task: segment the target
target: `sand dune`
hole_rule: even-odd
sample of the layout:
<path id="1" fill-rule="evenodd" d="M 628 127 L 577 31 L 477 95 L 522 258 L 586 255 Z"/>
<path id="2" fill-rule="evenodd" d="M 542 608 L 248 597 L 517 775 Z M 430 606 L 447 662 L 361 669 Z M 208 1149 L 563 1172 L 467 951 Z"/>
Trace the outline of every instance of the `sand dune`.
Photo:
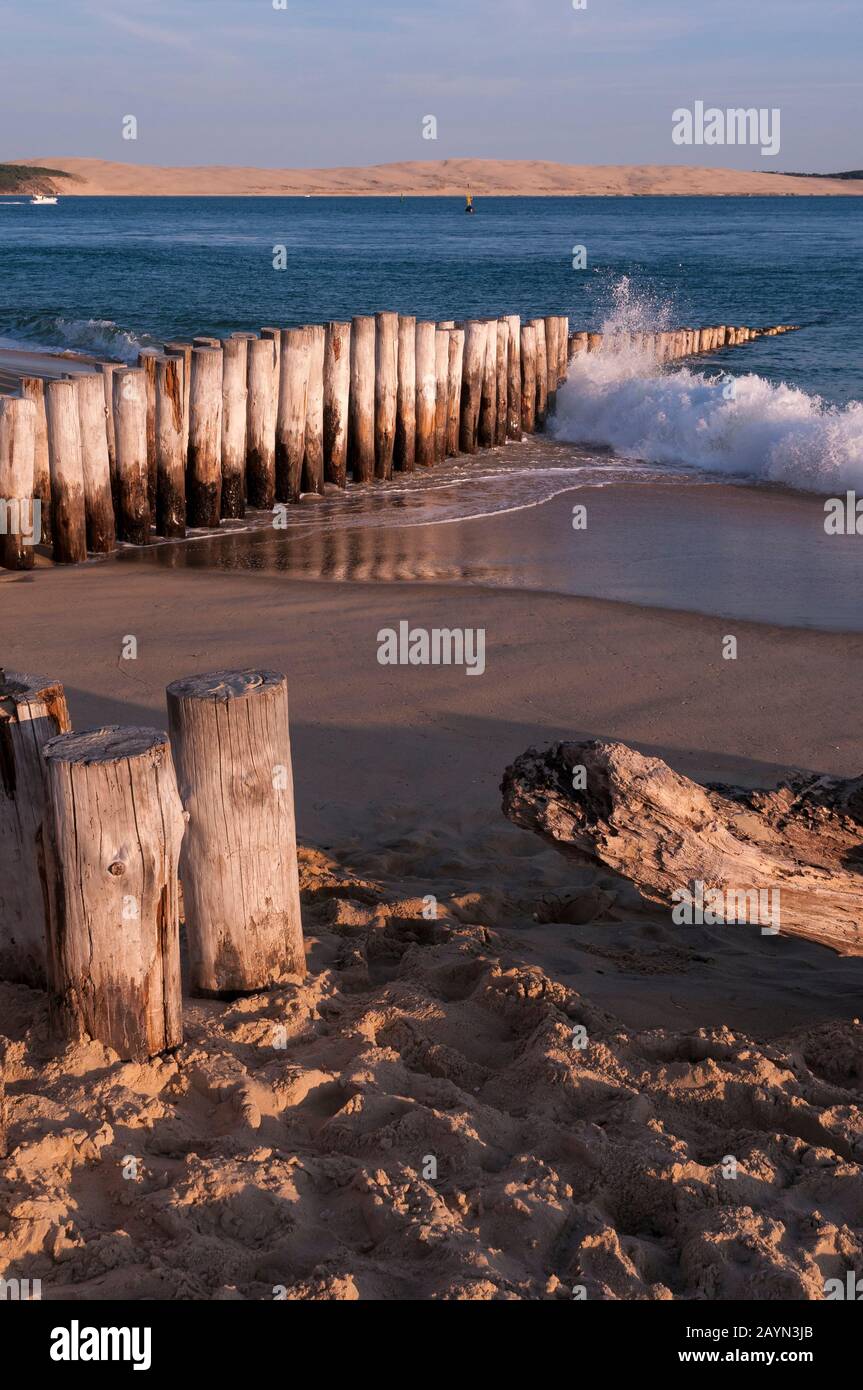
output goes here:
<path id="1" fill-rule="evenodd" d="M 640 166 L 566 165 L 543 161 L 517 161 L 470 159 L 402 162 L 355 168 L 277 170 L 222 166 L 164 167 L 109 162 L 97 159 L 40 156 L 10 162 L 44 166 L 67 171 L 79 181 L 57 184 L 65 196 L 159 196 L 416 195 L 461 196 L 469 185 L 476 195 L 670 196 L 679 195 L 722 196 L 853 196 L 863 193 L 863 181 L 824 179 L 716 168 L 651 165 Z"/>

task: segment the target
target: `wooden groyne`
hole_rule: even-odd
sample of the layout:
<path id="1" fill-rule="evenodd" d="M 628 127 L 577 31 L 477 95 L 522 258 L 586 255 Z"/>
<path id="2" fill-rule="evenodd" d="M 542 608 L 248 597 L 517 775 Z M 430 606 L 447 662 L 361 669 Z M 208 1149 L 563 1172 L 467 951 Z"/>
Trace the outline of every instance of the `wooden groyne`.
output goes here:
<path id="1" fill-rule="evenodd" d="M 28 568 L 34 542 L 24 543 L 13 523 L 38 499 L 42 550 L 59 564 L 113 551 L 119 542 L 138 546 L 186 536 L 188 529 L 218 530 L 221 522 L 299 502 L 302 495 L 364 485 L 435 465 L 456 454 L 470 455 L 544 429 L 571 361 L 582 353 L 618 353 L 635 348 L 664 364 L 791 331 L 792 325 L 768 327 L 725 326 L 607 334 L 570 330 L 568 317 L 555 315 L 523 321 L 517 316 L 434 323 L 388 312 L 344 322 L 236 333 L 224 340 L 205 336 L 141 351 L 138 366 L 57 357 L 47 370 L 37 357 L 25 363 L 28 375 L 0 371 L 0 502 L 3 508 L 0 568 Z"/>
<path id="2" fill-rule="evenodd" d="M 57 1041 L 91 1037 L 128 1059 L 144 1059 L 177 1046 L 184 1040 L 179 930 L 182 910 L 189 956 L 188 988 L 196 996 L 223 998 L 262 991 L 301 980 L 306 970 L 301 917 L 286 676 L 267 670 L 218 671 L 174 681 L 166 690 L 168 732 L 132 725 L 72 731 L 61 682 L 0 669 L 0 744 L 4 751 L 0 792 L 0 979 L 48 990 L 52 1030 Z"/>

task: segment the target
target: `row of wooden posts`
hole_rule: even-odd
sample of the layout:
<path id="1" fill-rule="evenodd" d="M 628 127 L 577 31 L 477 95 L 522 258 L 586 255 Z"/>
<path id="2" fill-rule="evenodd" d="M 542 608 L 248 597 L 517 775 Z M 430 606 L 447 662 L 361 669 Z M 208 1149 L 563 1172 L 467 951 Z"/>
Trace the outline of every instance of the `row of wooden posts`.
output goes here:
<path id="1" fill-rule="evenodd" d="M 276 672 L 248 670 L 217 672 L 175 681 L 167 689 L 168 734 L 149 728 L 116 726 L 72 733 L 63 687 L 59 681 L 0 670 L 0 979 L 48 989 L 52 1022 L 59 1040 L 89 1036 L 128 1058 L 144 1058 L 180 1044 L 183 1036 L 179 923 L 182 909 L 188 949 L 190 989 L 196 994 L 218 998 L 270 988 L 305 975 L 300 905 L 286 677 Z"/>
<path id="2" fill-rule="evenodd" d="M 519 317 L 436 323 L 386 311 L 348 321 L 178 342 L 141 351 L 137 368 L 106 362 L 62 380 L 22 377 L 19 395 L 0 398 L 0 499 L 38 499 L 42 539 L 56 563 L 73 563 L 114 550 L 119 541 L 141 546 L 156 538 L 182 538 L 189 528 L 217 528 L 223 519 L 242 518 L 247 508 L 265 510 L 335 487 L 366 483 L 504 443 L 543 428 L 573 356 L 635 345 L 662 363 L 788 331 L 789 327 L 719 327 L 610 334 L 570 332 L 567 316 L 550 316 L 523 323 Z M 7 525 L 0 539 L 0 565 L 18 570 L 33 566 L 33 545 Z"/>

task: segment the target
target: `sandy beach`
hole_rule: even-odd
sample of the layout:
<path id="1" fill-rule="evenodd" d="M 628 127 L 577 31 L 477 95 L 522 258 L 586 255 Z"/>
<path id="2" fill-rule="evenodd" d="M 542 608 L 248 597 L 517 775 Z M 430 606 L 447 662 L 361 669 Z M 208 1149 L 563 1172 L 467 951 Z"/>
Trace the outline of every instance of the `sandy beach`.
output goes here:
<path id="1" fill-rule="evenodd" d="M 607 902 L 601 874 L 572 864 L 501 815 L 499 785 L 504 768 L 529 745 L 598 735 L 627 741 L 694 777 L 770 786 L 795 767 L 850 776 L 860 770 L 860 743 L 849 717 L 849 691 L 858 683 L 863 637 L 737 623 L 746 661 L 721 662 L 722 619 L 595 600 L 439 584 L 327 583 L 256 573 L 109 563 L 0 579 L 0 633 L 7 667 L 43 670 L 64 679 L 75 728 L 111 721 L 163 725 L 165 682 L 194 671 L 264 664 L 289 673 L 308 982 L 233 1003 L 185 1000 L 187 1043 L 174 1055 L 145 1065 L 120 1063 L 98 1043 L 51 1055 L 41 994 L 0 985 L 13 1120 L 2 1191 L 14 1194 L 0 1239 L 9 1266 L 42 1278 L 46 1297 L 91 1298 L 307 1298 L 559 1299 L 583 1286 L 588 1298 L 818 1298 L 824 1279 L 859 1261 L 860 1095 L 863 1031 L 858 1021 L 863 961 L 749 927 L 674 927 L 668 915 Z M 375 634 L 405 618 L 423 626 L 485 627 L 487 672 L 478 680 L 457 669 L 380 667 Z M 131 1155 L 140 1163 L 134 1189 L 122 1180 L 120 1163 Z M 138 660 L 120 659 L 125 634 L 138 637 Z M 728 1154 L 740 1165 L 735 1182 L 721 1176 Z M 437 1181 L 422 1177 L 429 1154 L 438 1162 Z M 430 894 L 438 903 L 435 921 L 422 914 Z M 283 1024 L 288 1049 L 273 1050 Z"/>

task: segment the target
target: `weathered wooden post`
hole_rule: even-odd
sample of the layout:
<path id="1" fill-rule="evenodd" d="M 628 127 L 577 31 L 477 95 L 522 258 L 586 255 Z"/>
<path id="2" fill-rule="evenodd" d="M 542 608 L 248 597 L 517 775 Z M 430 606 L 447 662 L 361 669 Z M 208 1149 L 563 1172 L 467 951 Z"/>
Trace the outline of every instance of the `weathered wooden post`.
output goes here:
<path id="1" fill-rule="evenodd" d="M 300 327 L 286 330 L 281 343 L 280 388 L 276 440 L 276 497 L 279 502 L 296 503 L 300 500 L 303 462 L 305 446 L 307 404 L 311 355 L 311 341 L 307 328 Z"/>
<path id="2" fill-rule="evenodd" d="M 221 495 L 222 350 L 209 347 L 195 346 L 191 355 L 190 421 L 186 492 L 188 525 L 192 527 L 218 527 L 220 519 Z M 267 349 L 267 359 L 271 359 L 271 349 Z"/>
<path id="3" fill-rule="evenodd" d="M 537 373 L 536 350 L 536 330 L 534 322 L 522 325 L 520 335 L 521 357 L 521 418 L 523 431 L 528 434 L 533 433 L 536 427 L 536 383 Z"/>
<path id="4" fill-rule="evenodd" d="M 193 991 L 209 996 L 265 989 L 306 972 L 299 898 L 295 822 L 286 677 L 266 670 L 219 671 L 178 680 L 167 687 L 169 724 L 181 798 L 189 817 L 181 864 Z"/>
<path id="5" fill-rule="evenodd" d="M 436 371 L 436 323 L 422 320 L 416 324 L 415 356 L 416 376 L 416 464 L 420 467 L 433 466 L 435 459 Z"/>
<path id="6" fill-rule="evenodd" d="M 508 330 L 507 403 L 506 426 L 507 437 L 519 440 L 522 434 L 521 407 L 522 384 L 521 379 L 521 321 L 519 315 L 509 315 L 506 320 Z"/>
<path id="7" fill-rule="evenodd" d="M 157 481 L 155 527 L 157 534 L 167 538 L 183 538 L 186 533 L 186 520 L 183 386 L 184 364 L 181 356 L 163 356 L 156 364 L 156 435 Z"/>
<path id="8" fill-rule="evenodd" d="M 349 460 L 354 483 L 368 483 L 374 478 L 375 458 L 374 420 L 375 348 L 376 336 L 374 318 L 370 316 L 357 316 L 352 319 L 351 340 L 351 375 L 349 413 Z"/>
<path id="9" fill-rule="evenodd" d="M 509 326 L 507 318 L 500 318 L 496 325 L 496 409 L 495 444 L 499 446 L 506 443 L 508 410 L 508 360 Z"/>
<path id="10" fill-rule="evenodd" d="M 36 406 L 31 400 L 5 397 L 0 400 L 0 508 L 2 512 L 2 525 L 0 529 L 0 567 L 12 570 L 30 570 L 34 564 L 34 545 L 40 540 L 41 505 L 34 496 L 34 466 L 36 427 Z M 2 744 L 0 744 L 0 764 L 2 764 Z"/>
<path id="11" fill-rule="evenodd" d="M 247 427 L 246 488 L 249 507 L 270 510 L 275 500 L 275 462 L 276 420 L 273 391 L 273 340 L 260 338 L 248 341 L 247 380 Z"/>
<path id="12" fill-rule="evenodd" d="M 376 314 L 375 381 L 375 477 L 386 480 L 392 477 L 397 409 L 398 369 L 398 333 L 399 317 L 397 313 L 388 311 Z"/>
<path id="13" fill-rule="evenodd" d="M 158 349 L 150 348 L 142 348 L 138 354 L 137 365 L 145 372 L 147 404 L 147 455 L 148 477 L 148 497 L 151 513 L 155 510 L 156 486 L 156 429 L 155 425 L 156 403 L 156 360 L 161 355 Z"/>
<path id="14" fill-rule="evenodd" d="M 560 316 L 558 340 L 559 348 L 559 369 L 558 386 L 566 383 L 568 372 L 568 362 L 569 320 L 568 316 Z"/>
<path id="15" fill-rule="evenodd" d="M 539 431 L 545 427 L 548 411 L 548 374 L 547 347 L 545 333 L 545 322 L 542 318 L 533 320 L 536 336 L 536 413 L 535 428 Z"/>
<path id="16" fill-rule="evenodd" d="M 465 334 L 463 327 L 454 327 L 449 334 L 447 391 L 446 455 L 455 457 L 459 452 L 459 434 L 461 391 Z"/>
<path id="17" fill-rule="evenodd" d="M 497 331 L 496 320 L 485 320 L 483 324 L 485 338 L 481 387 L 480 409 L 477 436 L 479 446 L 483 448 L 493 447 L 497 412 L 496 390 L 497 380 Z"/>
<path id="18" fill-rule="evenodd" d="M 233 335 L 224 341 L 222 352 L 221 488 L 221 518 L 242 518 L 245 514 L 246 487 L 248 338 Z M 275 442 L 275 415 L 270 410 L 273 426 L 273 451 Z"/>
<path id="19" fill-rule="evenodd" d="M 221 349 L 222 345 L 221 338 L 203 335 L 199 335 L 192 338 L 192 347 L 199 347 L 217 349 Z"/>
<path id="20" fill-rule="evenodd" d="M 443 462 L 446 456 L 446 435 L 448 412 L 449 349 L 450 329 L 438 324 L 435 334 L 435 368 L 436 390 L 434 451 L 436 463 Z"/>
<path id="21" fill-rule="evenodd" d="M 323 380 L 325 349 L 325 331 L 322 325 L 312 325 L 307 327 L 310 343 L 309 382 L 307 401 L 306 426 L 302 482 L 302 491 L 314 495 L 322 495 L 324 490 L 324 465 L 323 442 L 324 393 Z"/>
<path id="22" fill-rule="evenodd" d="M 546 354 L 546 386 L 547 414 L 553 414 L 556 407 L 556 399 L 558 379 L 559 342 L 558 344 L 559 322 L 557 316 L 548 316 L 544 318 L 545 332 Z"/>
<path id="23" fill-rule="evenodd" d="M 39 869 L 39 836 L 45 805 L 45 775 L 41 749 L 49 739 L 71 728 L 62 684 L 29 674 L 0 670 L 0 899 L 0 978 L 41 988 L 46 983 L 46 938 L 44 904 Z"/>
<path id="24" fill-rule="evenodd" d="M 326 326 L 323 378 L 323 443 L 325 480 L 341 488 L 346 486 L 349 400 L 350 390 L 350 322 L 329 321 Z"/>
<path id="25" fill-rule="evenodd" d="M 86 520 L 83 469 L 76 381 L 50 381 L 46 387 L 46 406 L 52 493 L 52 525 L 53 559 L 59 563 L 79 563 L 86 559 Z"/>
<path id="26" fill-rule="evenodd" d="M 52 1019 L 60 1035 L 77 1039 L 86 1035 L 114 1049 L 123 1059 L 143 1060 L 182 1042 L 179 924 L 178 862 L 184 819 L 166 735 L 153 729 L 108 727 L 93 731 L 61 734 L 44 744 L 48 803 L 45 821 L 46 891 L 48 910 L 48 973 Z"/>
<path id="27" fill-rule="evenodd" d="M 183 454 L 186 459 L 188 452 L 190 421 L 190 407 L 192 354 L 193 348 L 191 344 L 180 341 L 175 341 L 164 344 L 164 351 L 166 355 L 180 357 L 183 362 Z"/>
<path id="28" fill-rule="evenodd" d="M 569 341 L 568 352 L 568 361 L 588 351 L 588 333 L 584 331 L 580 331 L 573 334 Z"/>
<path id="29" fill-rule="evenodd" d="M 279 394 L 280 390 L 281 346 L 283 331 L 277 327 L 263 327 L 260 334 L 261 338 L 271 341 L 273 350 L 273 394 L 272 409 L 274 422 L 277 416 Z"/>
<path id="30" fill-rule="evenodd" d="M 603 344 L 603 334 L 596 332 L 589 332 L 587 336 L 588 340 L 588 346 L 587 350 L 590 352 L 601 352 Z"/>
<path id="31" fill-rule="evenodd" d="M 113 376 L 113 404 L 117 465 L 116 527 L 118 539 L 136 545 L 149 543 L 151 518 L 149 506 L 146 443 L 146 381 L 141 368 L 119 369 Z"/>
<path id="32" fill-rule="evenodd" d="M 401 315 L 399 319 L 398 342 L 398 374 L 396 431 L 394 449 L 394 468 L 399 471 L 410 472 L 414 471 L 416 450 L 416 317 Z"/>
<path id="33" fill-rule="evenodd" d="M 44 544 L 51 544 L 51 488 L 46 408 L 45 403 L 45 383 L 40 377 L 23 377 L 20 383 L 22 397 L 32 401 L 35 407 L 34 477 L 32 497 L 40 502 L 41 526 L 41 537 Z"/>
<path id="34" fill-rule="evenodd" d="M 116 547 L 116 532 L 107 437 L 104 381 L 101 373 L 81 374 L 77 379 L 77 389 L 84 486 L 87 541 L 88 551 L 95 553 L 111 553 Z"/>

